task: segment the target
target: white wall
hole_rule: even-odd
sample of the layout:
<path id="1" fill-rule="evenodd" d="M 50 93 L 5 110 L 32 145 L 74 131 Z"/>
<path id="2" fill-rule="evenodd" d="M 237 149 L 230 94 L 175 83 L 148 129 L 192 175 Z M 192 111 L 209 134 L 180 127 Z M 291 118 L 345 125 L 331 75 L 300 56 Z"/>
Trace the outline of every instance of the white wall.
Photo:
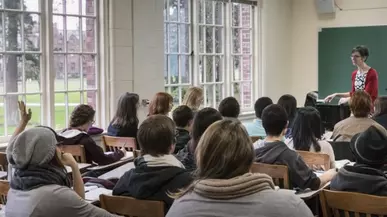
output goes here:
<path id="1" fill-rule="evenodd" d="M 292 66 L 291 93 L 296 96 L 299 106 L 304 103 L 306 93 L 313 90 L 317 90 L 318 86 L 318 28 L 329 27 L 361 26 L 378 25 L 387 25 L 387 0 L 337 0 L 337 4 L 344 9 L 354 9 L 375 8 L 386 7 L 383 9 L 373 9 L 341 11 L 337 11 L 335 18 L 319 18 L 316 11 L 314 1 L 310 0 L 293 0 L 292 15 L 293 13 L 292 36 L 292 50 L 289 55 L 292 62 Z M 350 64 L 349 59 L 347 64 Z"/>

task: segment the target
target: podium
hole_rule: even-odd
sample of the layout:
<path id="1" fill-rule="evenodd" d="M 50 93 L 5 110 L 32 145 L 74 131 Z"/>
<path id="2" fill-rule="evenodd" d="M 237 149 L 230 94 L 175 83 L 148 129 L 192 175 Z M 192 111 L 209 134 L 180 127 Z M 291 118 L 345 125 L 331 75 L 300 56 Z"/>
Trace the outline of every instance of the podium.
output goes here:
<path id="1" fill-rule="evenodd" d="M 320 113 L 321 118 L 323 125 L 326 130 L 333 131 L 335 124 L 344 119 L 350 116 L 350 111 L 349 106 L 348 104 L 334 105 L 330 104 L 318 103 L 317 105 L 316 103 L 316 108 Z"/>

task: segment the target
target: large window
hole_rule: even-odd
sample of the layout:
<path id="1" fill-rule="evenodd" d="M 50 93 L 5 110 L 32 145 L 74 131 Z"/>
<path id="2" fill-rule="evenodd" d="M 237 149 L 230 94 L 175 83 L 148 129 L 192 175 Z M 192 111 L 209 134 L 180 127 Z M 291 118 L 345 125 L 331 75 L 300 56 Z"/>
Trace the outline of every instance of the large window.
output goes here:
<path id="1" fill-rule="evenodd" d="M 37 125 L 41 124 L 48 125 L 56 129 L 67 127 L 69 114 L 75 106 L 81 103 L 88 103 L 98 110 L 97 96 L 98 92 L 97 41 L 97 0 L 0 0 L 0 139 L 12 134 L 19 120 L 19 114 L 17 104 L 17 100 L 24 100 L 33 113 L 30 125 Z"/>
<path id="2" fill-rule="evenodd" d="M 164 74 L 166 91 L 173 95 L 176 103 L 180 103 L 186 89 L 190 86 L 201 86 L 204 90 L 204 106 L 217 107 L 220 101 L 227 96 L 234 96 L 240 103 L 243 111 L 253 110 L 254 85 L 258 85 L 256 77 L 258 68 L 254 62 L 254 46 L 257 40 L 254 36 L 258 10 L 255 1 L 233 0 L 165 0 L 164 16 L 165 20 L 164 30 L 165 42 L 165 65 Z"/>

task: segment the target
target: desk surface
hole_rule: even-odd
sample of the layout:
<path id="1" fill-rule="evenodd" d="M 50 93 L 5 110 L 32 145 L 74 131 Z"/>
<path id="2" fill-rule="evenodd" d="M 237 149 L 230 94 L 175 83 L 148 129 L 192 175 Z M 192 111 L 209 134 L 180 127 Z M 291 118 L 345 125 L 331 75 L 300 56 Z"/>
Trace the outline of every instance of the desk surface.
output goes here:
<path id="1" fill-rule="evenodd" d="M 82 163 L 78 163 L 79 170 L 81 170 L 89 167 L 93 165 L 92 164 Z M 72 173 L 72 171 L 71 167 L 67 166 L 65 166 L 66 169 L 68 173 Z"/>
<path id="2" fill-rule="evenodd" d="M 127 162 L 133 161 L 134 157 L 133 156 L 133 152 L 126 152 L 126 155 L 121 159 L 120 160 L 110 164 L 101 166 L 96 166 L 88 168 L 88 170 L 102 170 L 113 167 L 123 164 Z M 108 154 L 112 152 L 106 152 Z"/>
<path id="3" fill-rule="evenodd" d="M 100 176 L 98 178 L 102 179 L 119 178 L 126 172 L 135 167 L 133 162 L 130 162 L 123 165 Z"/>

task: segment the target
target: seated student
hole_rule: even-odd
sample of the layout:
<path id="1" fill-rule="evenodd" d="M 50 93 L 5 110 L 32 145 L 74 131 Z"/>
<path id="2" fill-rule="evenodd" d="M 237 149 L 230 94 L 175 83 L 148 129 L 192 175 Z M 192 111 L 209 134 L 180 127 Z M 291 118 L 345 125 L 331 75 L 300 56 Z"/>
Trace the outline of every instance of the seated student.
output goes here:
<path id="1" fill-rule="evenodd" d="M 378 97 L 375 101 L 375 112 L 373 116 L 373 120 L 375 120 L 375 121 L 386 129 L 387 129 L 387 96 L 380 96 L 382 97 Z"/>
<path id="2" fill-rule="evenodd" d="M 196 169 L 196 164 L 194 154 L 198 143 L 202 135 L 207 128 L 213 123 L 217 121 L 222 119 L 221 115 L 216 109 L 207 107 L 202 109 L 197 112 L 194 118 L 192 126 L 191 139 L 185 148 L 179 151 L 176 156 L 184 165 L 187 170 L 191 171 Z"/>
<path id="3" fill-rule="evenodd" d="M 125 156 L 126 152 L 124 148 L 113 153 L 109 154 L 105 154 L 102 148 L 96 144 L 94 140 L 86 133 L 94 121 L 95 112 L 93 108 L 88 105 L 82 104 L 75 107 L 71 115 L 70 122 L 70 127 L 64 130 L 59 134 L 61 142 L 65 145 L 83 145 L 85 149 L 86 159 L 87 163 L 95 162 L 99 165 L 105 165 L 113 163 L 119 160 Z"/>
<path id="4" fill-rule="evenodd" d="M 277 104 L 282 106 L 285 110 L 287 114 L 289 123 L 289 128 L 291 128 L 293 124 L 297 110 L 297 101 L 295 97 L 289 94 L 284 94 L 286 95 L 281 96 L 278 101 Z"/>
<path id="5" fill-rule="evenodd" d="M 238 118 L 238 117 L 240 113 L 240 106 L 237 100 L 233 97 L 226 97 L 228 98 L 224 98 L 220 103 L 218 107 L 218 109 L 222 116 L 226 118 Z"/>
<path id="6" fill-rule="evenodd" d="M 191 183 L 192 179 L 191 174 L 185 170 L 183 164 L 172 155 L 174 149 L 175 125 L 171 119 L 164 115 L 154 115 L 147 118 L 139 127 L 137 138 L 142 151 L 142 156 L 134 160 L 135 168 L 127 172 L 121 177 L 113 190 L 113 195 L 133 197 L 137 199 L 165 201 L 167 211 L 174 201 L 167 194 L 187 186 Z"/>
<path id="7" fill-rule="evenodd" d="M 387 138 L 386 134 L 375 127 L 371 126 L 364 132 L 357 134 L 351 139 L 350 146 L 351 150 L 355 157 L 356 162 L 353 166 L 347 165 L 340 169 L 337 175 L 332 180 L 330 186 L 332 190 L 356 192 L 380 196 L 387 196 L 387 177 L 382 169 L 382 168 L 387 162 Z"/>
<path id="8" fill-rule="evenodd" d="M 31 117 L 31 112 L 26 113 L 24 103 L 18 105 L 21 110 L 21 122 L 15 132 L 7 148 L 7 159 L 14 171 L 10 184 L 10 189 L 7 196 L 7 204 L 5 214 L 8 217 L 19 217 L 23 216 L 36 217 L 66 217 L 70 216 L 77 217 L 87 217 L 91 216 L 102 217 L 116 216 L 85 201 L 84 184 L 77 163 L 71 154 L 61 152 L 57 146 L 58 143 L 55 131 L 47 127 L 35 127 L 24 131 L 26 125 Z M 71 167 L 73 180 L 73 190 L 65 168 L 65 165 Z"/>
<path id="9" fill-rule="evenodd" d="M 176 129 L 177 133 L 176 138 L 176 142 L 174 154 L 178 153 L 178 151 L 179 151 L 185 147 L 191 138 L 190 134 L 193 117 L 194 116 L 193 112 L 189 107 L 185 105 L 182 105 L 178 107 L 173 111 L 173 119 L 176 125 Z"/>
<path id="10" fill-rule="evenodd" d="M 271 177 L 265 174 L 255 173 L 249 173 L 254 160 L 254 151 L 249 137 L 245 129 L 239 121 L 235 119 L 224 119 L 213 124 L 205 131 L 198 145 L 196 153 L 198 169 L 196 171 L 196 179 L 189 187 L 174 195 L 177 199 L 172 206 L 166 217 L 187 217 L 202 216 L 213 217 L 218 216 L 229 217 L 240 216 L 251 217 L 255 216 L 276 217 L 309 217 L 313 216 L 311 212 L 304 202 L 298 196 L 291 192 L 280 190 L 275 190 Z"/>
<path id="11" fill-rule="evenodd" d="M 297 187 L 303 189 L 309 188 L 315 190 L 321 187 L 331 180 L 336 173 L 335 169 L 328 170 L 319 177 L 313 173 L 313 170 L 308 167 L 298 153 L 288 148 L 288 147 L 283 141 L 288 122 L 287 114 L 283 107 L 279 105 L 274 104 L 265 108 L 262 115 L 262 123 L 267 135 L 265 139 L 264 146 L 255 150 L 256 156 L 256 161 L 262 163 L 271 164 L 286 165 L 289 171 L 290 181 L 293 187 Z"/>
<path id="12" fill-rule="evenodd" d="M 265 108 L 269 105 L 273 104 L 272 100 L 268 97 L 261 97 L 256 101 L 254 106 L 256 118 L 252 123 L 249 123 L 245 124 L 246 129 L 250 137 L 251 136 L 256 136 L 265 137 L 266 135 L 266 133 L 262 125 L 261 117 L 264 109 Z"/>
<path id="13" fill-rule="evenodd" d="M 171 110 L 172 110 L 173 106 L 173 98 L 169 93 L 163 92 L 159 92 L 155 94 L 149 105 L 148 112 L 149 110 L 148 116 L 159 114 L 166 115 L 168 115 Z"/>
<path id="14" fill-rule="evenodd" d="M 370 95 L 364 91 L 355 91 L 352 95 L 349 102 L 350 109 L 353 115 L 337 123 L 334 128 L 332 135 L 332 139 L 335 141 L 350 141 L 352 137 L 356 134 L 363 132 L 371 126 L 374 126 L 387 135 L 387 132 L 385 128 L 369 117 L 370 116 L 371 108 L 372 104 Z"/>
<path id="15" fill-rule="evenodd" d="M 330 143 L 321 139 L 323 135 L 322 124 L 321 118 L 318 110 L 313 107 L 307 107 L 298 109 L 296 116 L 294 120 L 290 139 L 284 142 L 292 149 L 303 151 L 307 151 L 328 154 L 330 158 L 330 167 L 335 169 L 335 156 L 332 147 Z"/>
<path id="16" fill-rule="evenodd" d="M 138 128 L 139 120 L 137 116 L 137 110 L 139 106 L 139 98 L 138 94 L 126 92 L 119 97 L 118 103 L 116 112 L 114 117 L 108 127 L 107 133 L 109 136 L 124 137 L 136 137 Z"/>

